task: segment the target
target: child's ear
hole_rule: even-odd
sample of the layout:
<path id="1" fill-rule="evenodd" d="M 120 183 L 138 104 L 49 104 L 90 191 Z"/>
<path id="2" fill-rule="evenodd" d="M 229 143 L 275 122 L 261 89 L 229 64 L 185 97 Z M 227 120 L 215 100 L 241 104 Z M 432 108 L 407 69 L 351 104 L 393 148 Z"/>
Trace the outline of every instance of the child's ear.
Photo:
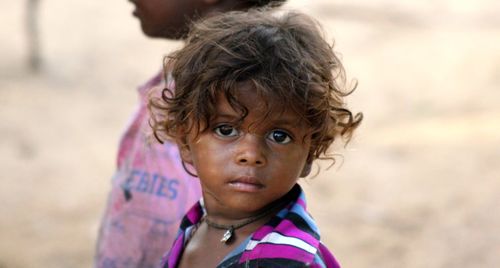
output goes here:
<path id="1" fill-rule="evenodd" d="M 304 166 L 300 175 L 301 178 L 303 178 L 309 175 L 311 171 L 312 167 L 312 161 L 308 160 L 307 161 Z"/>
<path id="2" fill-rule="evenodd" d="M 192 165 L 193 163 L 191 152 L 190 148 L 185 137 L 184 137 L 177 140 L 177 143 L 182 161 L 184 162 Z"/>

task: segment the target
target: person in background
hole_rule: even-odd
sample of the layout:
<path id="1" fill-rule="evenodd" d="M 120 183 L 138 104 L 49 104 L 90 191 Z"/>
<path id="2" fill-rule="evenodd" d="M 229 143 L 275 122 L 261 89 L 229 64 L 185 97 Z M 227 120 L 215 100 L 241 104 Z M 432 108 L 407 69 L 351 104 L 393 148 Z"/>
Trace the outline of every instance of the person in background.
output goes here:
<path id="1" fill-rule="evenodd" d="M 117 168 L 112 180 L 112 184 L 106 207 L 99 230 L 94 265 L 100 268 L 129 267 L 158 267 L 162 254 L 170 247 L 175 237 L 179 222 L 184 214 L 201 196 L 199 182 L 184 171 L 177 147 L 174 143 L 168 142 L 161 144 L 152 141 L 150 137 L 149 115 L 147 109 L 147 95 L 159 92 L 166 86 L 173 88 L 173 81 L 168 81 L 169 69 L 164 73 L 160 71 L 138 89 L 140 98 L 138 106 L 120 141 L 117 159 Z M 131 0 L 135 7 L 133 14 L 139 19 L 143 33 L 149 37 L 171 39 L 184 39 L 192 22 L 208 16 L 234 10 L 246 10 L 257 7 L 269 6 L 277 7 L 287 0 Z"/>
<path id="2" fill-rule="evenodd" d="M 332 158 L 334 153 L 329 150 L 330 145 L 340 137 L 347 142 L 362 120 L 362 113 L 353 114 L 343 100 L 354 90 L 345 87 L 344 70 L 340 61 L 322 35 L 316 22 L 304 14 L 293 12 L 275 14 L 265 10 L 253 10 L 246 12 L 230 12 L 202 20 L 194 25 L 184 47 L 171 55 L 166 65 L 171 67 L 175 88 L 166 87 L 160 97 L 154 96 L 150 99 L 151 122 L 156 138 L 163 142 L 168 139 L 177 141 L 181 158 L 187 170 L 199 177 L 203 196 L 188 212 L 181 223 L 177 238 L 162 262 L 163 268 L 234 267 L 321 267 L 336 268 L 340 265 L 321 241 L 319 230 L 306 208 L 305 194 L 297 182 L 299 178 L 309 175 L 313 161 L 319 158 Z"/>

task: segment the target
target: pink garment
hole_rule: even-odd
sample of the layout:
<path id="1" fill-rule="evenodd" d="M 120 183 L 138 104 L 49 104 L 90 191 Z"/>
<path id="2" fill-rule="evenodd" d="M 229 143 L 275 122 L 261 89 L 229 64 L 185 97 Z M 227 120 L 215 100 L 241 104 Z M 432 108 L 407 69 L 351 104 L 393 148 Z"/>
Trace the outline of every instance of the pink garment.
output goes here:
<path id="1" fill-rule="evenodd" d="M 162 256 L 170 247 L 177 234 L 179 223 L 185 213 L 201 197 L 201 192 L 198 179 L 188 175 L 182 167 L 177 146 L 167 141 L 162 145 L 151 135 L 152 131 L 148 123 L 149 117 L 147 105 L 149 93 L 153 90 L 158 97 L 165 84 L 161 71 L 148 82 L 139 88 L 140 104 L 121 140 L 118 155 L 116 172 L 112 180 L 112 188 L 109 196 L 106 210 L 102 220 L 97 245 L 95 265 L 100 268 L 129 267 L 158 267 Z"/>

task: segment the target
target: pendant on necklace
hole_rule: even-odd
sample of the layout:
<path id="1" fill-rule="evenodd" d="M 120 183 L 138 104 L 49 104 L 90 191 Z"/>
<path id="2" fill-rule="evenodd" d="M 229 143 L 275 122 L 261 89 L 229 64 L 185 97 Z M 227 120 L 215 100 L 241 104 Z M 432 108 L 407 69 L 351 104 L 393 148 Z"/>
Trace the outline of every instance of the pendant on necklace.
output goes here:
<path id="1" fill-rule="evenodd" d="M 220 241 L 222 243 L 226 244 L 230 241 L 233 236 L 234 232 L 234 228 L 232 226 L 228 229 L 227 229 L 222 238 Z"/>

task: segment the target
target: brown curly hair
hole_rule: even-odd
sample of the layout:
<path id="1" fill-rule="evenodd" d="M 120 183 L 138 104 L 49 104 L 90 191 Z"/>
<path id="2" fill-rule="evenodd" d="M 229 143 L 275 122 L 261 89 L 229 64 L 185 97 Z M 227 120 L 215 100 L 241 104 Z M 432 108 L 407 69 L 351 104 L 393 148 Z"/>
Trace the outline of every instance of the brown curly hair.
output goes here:
<path id="1" fill-rule="evenodd" d="M 277 15 L 268 10 L 255 10 L 247 12 L 230 12 L 202 20 L 194 25 L 187 39 L 184 47 L 165 59 L 166 72 L 171 71 L 175 84 L 175 90 L 168 88 L 164 89 L 161 97 L 151 98 L 149 105 L 152 114 L 150 123 L 158 140 L 172 138 L 179 141 L 192 129 L 200 133 L 209 128 L 212 117 L 215 115 L 217 95 L 222 94 L 233 108 L 241 114 L 242 121 L 248 113 L 248 107 L 244 107 L 235 96 L 241 82 L 251 82 L 255 91 L 265 102 L 268 114 L 293 109 L 311 129 L 311 146 L 308 162 L 320 158 L 331 158 L 326 152 L 337 137 L 342 137 L 347 143 L 362 120 L 362 113 L 353 114 L 345 105 L 344 98 L 354 90 L 356 82 L 352 88 L 346 88 L 344 68 L 330 46 L 324 39 L 319 26 L 314 20 L 303 14 L 293 12 Z"/>
<path id="2" fill-rule="evenodd" d="M 246 2 L 251 6 L 256 7 L 273 6 L 273 7 L 278 6 L 280 6 L 286 2 L 288 0 L 247 0 Z"/>

